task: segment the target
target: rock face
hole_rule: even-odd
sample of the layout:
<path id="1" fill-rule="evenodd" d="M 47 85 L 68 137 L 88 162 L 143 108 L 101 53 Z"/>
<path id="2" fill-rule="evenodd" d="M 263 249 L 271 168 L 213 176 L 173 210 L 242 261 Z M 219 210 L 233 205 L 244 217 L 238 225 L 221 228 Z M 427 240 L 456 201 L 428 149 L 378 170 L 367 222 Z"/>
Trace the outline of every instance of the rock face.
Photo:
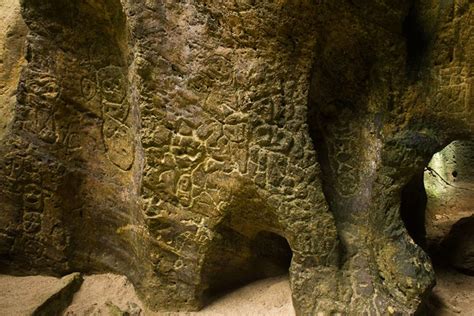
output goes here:
<path id="1" fill-rule="evenodd" d="M 2 271 L 20 273 L 117 272 L 128 276 L 150 308 L 158 310 L 193 310 L 201 308 L 214 293 L 243 282 L 277 274 L 289 267 L 293 302 L 298 315 L 333 312 L 381 314 L 415 312 L 434 280 L 430 260 L 408 235 L 399 216 L 401 189 L 426 166 L 432 155 L 453 140 L 473 135 L 472 68 L 474 49 L 471 22 L 474 11 L 469 1 L 336 1 L 282 0 L 276 1 L 224 0 L 188 1 L 110 0 L 102 1 L 22 0 L 21 17 L 28 25 L 28 37 L 17 31 L 21 39 L 10 54 L 20 66 L 24 39 L 28 45 L 20 78 L 8 76 L 9 88 L 17 81 L 15 103 L 2 101 L 1 112 L 14 113 L 0 132 L 0 254 Z"/>
<path id="2" fill-rule="evenodd" d="M 3 139 L 5 133 L 13 118 L 14 113 L 13 109 L 16 101 L 15 94 L 19 79 L 21 68 L 25 61 L 25 52 L 27 28 L 20 14 L 20 3 L 16 0 L 4 0 L 0 5 L 0 28 L 1 32 L 0 39 L 0 132 L 0 139 Z"/>
<path id="3" fill-rule="evenodd" d="M 465 140 L 463 141 L 454 141 L 439 152 L 434 155 L 424 173 L 424 185 L 426 188 L 426 211 L 421 212 L 426 215 L 426 231 L 431 240 L 427 245 L 435 251 L 449 233 L 452 226 L 461 219 L 470 216 L 474 214 L 474 170 L 472 167 L 474 163 L 474 141 Z M 446 259 L 444 255 L 440 253 L 440 260 Z M 466 234 L 466 243 L 468 238 Z M 458 241 L 462 242 L 462 238 Z"/>
<path id="4" fill-rule="evenodd" d="M 335 219 L 342 246 L 342 269 L 347 276 L 339 289 L 349 289 L 346 295 L 351 298 L 349 310 L 375 314 L 393 310 L 412 314 L 424 292 L 430 288 L 433 272 L 427 257 L 407 234 L 400 217 L 400 194 L 410 181 L 422 178 L 423 169 L 433 154 L 455 138 L 469 137 L 473 131 L 472 76 L 473 42 L 466 27 L 461 26 L 472 16 L 473 6 L 458 1 L 449 5 L 430 1 L 402 2 L 379 1 L 335 3 L 325 21 L 316 53 L 309 107 L 315 126 L 312 131 L 320 158 L 324 191 Z M 419 216 L 412 208 L 401 214 L 411 218 Z M 461 37 L 465 39 L 466 47 L 460 44 Z"/>

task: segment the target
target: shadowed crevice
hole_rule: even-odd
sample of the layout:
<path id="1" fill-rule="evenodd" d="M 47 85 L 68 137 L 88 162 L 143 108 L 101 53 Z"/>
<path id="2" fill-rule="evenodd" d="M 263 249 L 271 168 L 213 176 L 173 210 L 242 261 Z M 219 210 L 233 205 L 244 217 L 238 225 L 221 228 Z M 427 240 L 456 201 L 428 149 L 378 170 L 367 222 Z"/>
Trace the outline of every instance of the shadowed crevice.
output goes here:
<path id="1" fill-rule="evenodd" d="M 212 247 L 203 269 L 203 273 L 208 287 L 205 291 L 203 295 L 207 303 L 216 299 L 227 293 L 252 282 L 261 279 L 273 277 L 287 274 L 291 263 L 292 255 L 292 251 L 286 239 L 278 234 L 266 231 L 262 231 L 251 237 L 245 236 L 231 228 L 227 227 L 222 227 L 218 232 L 218 241 Z"/>

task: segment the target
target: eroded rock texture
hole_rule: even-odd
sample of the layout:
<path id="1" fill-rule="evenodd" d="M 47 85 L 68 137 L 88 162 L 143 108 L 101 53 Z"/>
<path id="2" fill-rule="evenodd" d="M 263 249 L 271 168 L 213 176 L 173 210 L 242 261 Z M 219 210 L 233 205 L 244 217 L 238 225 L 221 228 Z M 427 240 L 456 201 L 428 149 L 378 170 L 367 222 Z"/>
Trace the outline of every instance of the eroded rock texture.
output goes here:
<path id="1" fill-rule="evenodd" d="M 472 109 L 472 43 L 469 28 L 461 26 L 472 18 L 472 5 L 460 2 L 443 5 L 428 1 L 387 3 L 359 3 L 342 7 L 328 24 L 327 36 L 318 52 L 313 80 L 312 105 L 318 125 L 315 132 L 320 149 L 325 192 L 335 216 L 345 253 L 345 266 L 351 275 L 353 304 L 365 305 L 369 313 L 381 312 L 380 307 L 394 299 L 392 307 L 401 303 L 406 306 L 395 308 L 407 312 L 413 311 L 421 294 L 429 288 L 433 275 L 428 259 L 407 235 L 399 216 L 401 190 L 410 179 L 420 175 L 432 155 L 454 138 L 472 135 L 473 122 Z M 354 67 L 349 67 L 341 60 L 350 60 Z M 334 89 L 336 85 L 343 87 L 339 91 Z"/>
<path id="2" fill-rule="evenodd" d="M 454 139 L 468 137 L 473 134 L 472 77 L 473 40 L 472 33 L 473 5 L 466 1 L 315 1 L 305 0 L 253 1 L 249 0 L 107 1 L 22 0 L 22 17 L 28 27 L 26 62 L 17 86 L 15 103 L 3 104 L 14 116 L 2 133 L 0 187 L 0 252 L 3 270 L 18 273 L 53 273 L 111 271 L 128 275 L 149 307 L 158 310 L 192 310 L 201 308 L 214 293 L 243 282 L 280 273 L 289 267 L 294 306 L 299 315 L 327 312 L 382 314 L 415 312 L 434 281 L 429 257 L 410 239 L 399 215 L 402 188 L 425 167 L 433 154 Z"/>
<path id="3" fill-rule="evenodd" d="M 90 3 L 62 1 L 23 1 L 22 14 L 30 30 L 27 39 L 26 65 L 23 69 L 16 93 L 17 101 L 13 109 L 14 117 L 2 140 L 1 221 L 2 259 L 19 264 L 22 270 L 60 274 L 75 270 L 101 270 L 140 271 L 134 265 L 143 246 L 136 235 L 118 228 L 136 224 L 142 218 L 138 207 L 140 158 L 137 144 L 138 114 L 131 100 L 132 91 L 128 82 L 128 53 L 125 24 L 126 20 L 119 3 Z"/>

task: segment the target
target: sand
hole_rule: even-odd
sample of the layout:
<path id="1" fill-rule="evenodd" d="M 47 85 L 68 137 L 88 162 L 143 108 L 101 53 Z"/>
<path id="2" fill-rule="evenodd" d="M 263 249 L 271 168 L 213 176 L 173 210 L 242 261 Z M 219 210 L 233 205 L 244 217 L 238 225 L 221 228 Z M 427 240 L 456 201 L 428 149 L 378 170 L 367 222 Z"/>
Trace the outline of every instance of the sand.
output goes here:
<path id="1" fill-rule="evenodd" d="M 1 275 L 0 278 L 0 315 L 27 315 L 31 313 L 49 297 L 53 294 L 56 293 L 60 284 L 59 279 L 52 277 L 37 276 L 17 277 Z"/>
<path id="2" fill-rule="evenodd" d="M 448 268 L 439 268 L 436 270 L 437 284 L 430 299 L 431 315 L 436 316 L 448 316 L 452 315 L 469 316 L 474 315 L 474 277 L 465 275 Z"/>

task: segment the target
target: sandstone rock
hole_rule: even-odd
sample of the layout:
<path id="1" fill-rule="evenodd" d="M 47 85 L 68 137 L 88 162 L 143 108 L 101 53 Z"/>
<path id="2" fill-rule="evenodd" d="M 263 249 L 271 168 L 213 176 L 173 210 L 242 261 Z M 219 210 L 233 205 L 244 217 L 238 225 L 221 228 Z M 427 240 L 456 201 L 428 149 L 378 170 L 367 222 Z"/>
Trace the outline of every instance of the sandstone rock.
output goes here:
<path id="1" fill-rule="evenodd" d="M 84 281 L 80 289 L 74 297 L 71 303 L 64 312 L 64 315 L 69 316 L 93 315 L 124 314 L 134 316 L 144 315 L 144 308 L 141 303 L 135 292 L 133 285 L 129 282 L 125 276 L 114 275 L 110 274 L 93 275 L 84 276 Z"/>
<path id="2" fill-rule="evenodd" d="M 70 303 L 74 294 L 80 287 L 83 279 L 79 273 L 73 273 L 60 279 L 52 277 L 35 276 L 21 277 L 6 276 L 4 275 L 0 276 L 0 314 L 5 315 L 59 315 Z"/>
<path id="3" fill-rule="evenodd" d="M 0 258 L 2 270 L 18 273 L 114 272 L 127 275 L 149 307 L 156 310 L 199 310 L 216 291 L 288 269 L 296 314 L 339 313 L 357 314 L 414 313 L 433 284 L 433 273 L 429 258 L 410 238 L 399 216 L 401 189 L 424 168 L 433 154 L 455 139 L 473 135 L 472 81 L 473 41 L 470 24 L 474 7 L 467 1 L 442 2 L 431 0 L 411 1 L 240 1 L 228 0 L 184 1 L 112 0 L 101 1 L 23 0 L 21 14 L 28 28 L 26 62 L 17 83 L 16 94 L 6 113 L 13 113 L 0 136 Z"/>
<path id="4" fill-rule="evenodd" d="M 449 234 L 453 225 L 461 219 L 470 216 L 474 213 L 474 170 L 472 167 L 474 164 L 474 141 L 470 140 L 464 140 L 453 142 L 434 155 L 424 173 L 424 182 L 428 198 L 428 202 L 426 208 L 426 223 L 427 231 L 431 238 L 429 247 L 435 251 Z M 441 252 L 439 260 L 444 261 L 444 256 Z"/>

